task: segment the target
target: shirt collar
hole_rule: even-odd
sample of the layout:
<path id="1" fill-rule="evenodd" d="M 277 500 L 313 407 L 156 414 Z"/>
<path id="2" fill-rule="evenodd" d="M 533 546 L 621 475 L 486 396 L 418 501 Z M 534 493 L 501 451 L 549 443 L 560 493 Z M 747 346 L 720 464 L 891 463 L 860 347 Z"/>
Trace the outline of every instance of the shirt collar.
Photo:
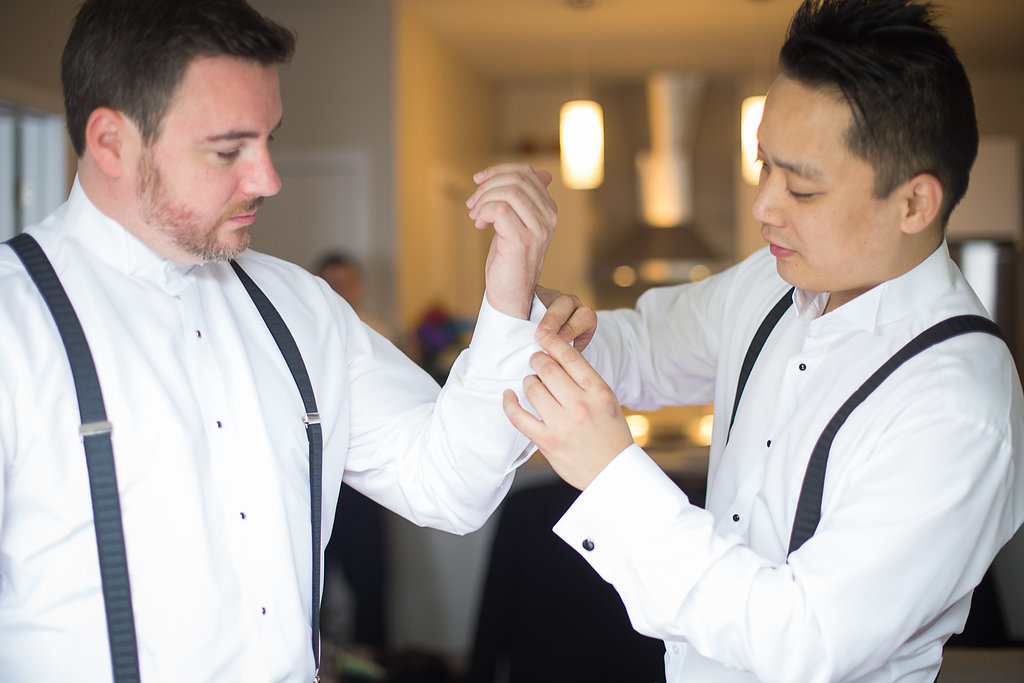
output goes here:
<path id="1" fill-rule="evenodd" d="M 829 294 L 797 289 L 794 294 L 794 305 L 801 320 L 813 321 L 811 326 L 830 330 L 847 329 L 861 329 L 871 333 L 883 325 L 908 317 L 954 286 L 953 266 L 945 239 L 939 247 L 923 261 L 905 274 L 882 283 L 824 316 L 820 315 L 827 304 Z"/>
<path id="2" fill-rule="evenodd" d="M 185 277 L 195 268 L 195 264 L 183 264 L 165 259 L 147 246 L 116 221 L 102 213 L 87 196 L 76 176 L 68 201 L 66 217 L 70 238 L 76 241 L 94 258 L 130 276 L 151 282 L 170 294 L 178 294 L 187 284 Z"/>

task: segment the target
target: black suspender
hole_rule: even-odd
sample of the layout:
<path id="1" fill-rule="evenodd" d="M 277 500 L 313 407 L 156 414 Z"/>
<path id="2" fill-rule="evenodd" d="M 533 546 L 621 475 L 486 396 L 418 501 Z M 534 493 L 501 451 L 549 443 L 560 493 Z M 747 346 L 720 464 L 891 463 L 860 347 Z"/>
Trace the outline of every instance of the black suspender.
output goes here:
<path id="1" fill-rule="evenodd" d="M 989 319 L 975 315 L 958 315 L 942 321 L 925 330 L 899 350 L 862 384 L 847 400 L 829 422 L 817 441 L 809 460 L 797 506 L 788 553 L 793 552 L 812 536 L 817 527 L 821 513 L 821 504 L 825 473 L 830 448 L 836 434 L 851 412 L 894 371 L 912 357 L 938 343 L 969 332 L 983 332 L 1002 338 L 1000 328 Z"/>
<path id="2" fill-rule="evenodd" d="M 7 242 L 21 259 L 49 308 L 62 338 L 71 368 L 77 395 L 82 424 L 80 430 L 83 439 L 89 476 L 103 595 L 106 611 L 108 635 L 115 681 L 139 681 L 139 671 L 136 639 L 116 477 L 111 441 L 111 425 L 107 420 L 100 387 L 90 350 L 79 321 L 62 285 L 45 254 L 33 238 L 23 232 Z"/>
<path id="3" fill-rule="evenodd" d="M 783 315 L 793 303 L 793 295 L 795 288 L 790 288 L 769 312 L 756 331 L 742 363 L 739 376 L 735 398 L 726 439 L 727 443 L 734 422 L 742 394 L 754 364 L 767 339 Z"/>
<path id="4" fill-rule="evenodd" d="M 320 625 L 319 621 L 320 601 L 320 555 L 321 539 L 322 427 L 308 373 L 294 339 L 279 313 L 265 295 L 236 261 L 232 260 L 230 264 L 255 304 L 283 355 L 300 393 L 306 412 L 305 420 L 309 447 L 309 473 L 311 508 L 312 562 L 311 627 L 315 669 L 319 672 L 320 660 Z"/>
<path id="5" fill-rule="evenodd" d="M 887 378 L 906 361 L 923 351 L 941 342 L 966 333 L 981 332 L 1003 338 L 1000 328 L 989 319 L 975 315 L 959 315 L 942 321 L 925 330 L 899 350 L 864 382 L 847 400 L 830 420 L 817 441 L 807 465 L 797 505 L 788 552 L 792 553 L 814 534 L 820 520 L 825 473 L 830 449 L 835 436 L 850 414 Z M 742 365 L 730 423 L 730 432 L 745 384 L 756 359 L 768 337 L 792 302 L 792 288 L 777 303 L 762 322 L 750 344 Z"/>
<path id="6" fill-rule="evenodd" d="M 19 256 L 50 309 L 67 352 L 77 393 L 82 423 L 81 427 L 89 474 L 102 583 L 114 677 L 117 683 L 140 680 L 138 656 L 115 469 L 110 437 L 111 426 L 107 419 L 97 376 L 89 347 L 76 314 L 51 264 L 37 242 L 23 232 L 7 242 Z M 319 670 L 319 626 L 322 460 L 322 429 L 309 376 L 296 343 L 281 317 L 269 300 L 237 263 L 232 260 L 231 265 L 259 311 L 282 353 L 297 386 L 305 408 L 309 456 L 312 544 L 312 644 L 315 666 Z"/>

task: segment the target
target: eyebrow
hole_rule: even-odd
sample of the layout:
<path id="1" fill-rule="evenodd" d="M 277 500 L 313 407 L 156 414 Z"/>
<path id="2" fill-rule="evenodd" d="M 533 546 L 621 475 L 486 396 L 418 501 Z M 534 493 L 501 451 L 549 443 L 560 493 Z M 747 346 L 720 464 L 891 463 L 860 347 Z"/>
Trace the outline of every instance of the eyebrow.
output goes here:
<path id="1" fill-rule="evenodd" d="M 204 140 L 207 142 L 213 142 L 228 141 L 250 139 L 255 139 L 261 137 L 257 132 L 246 130 L 232 130 L 227 132 L 215 135 L 209 136 Z M 277 131 L 282 125 L 283 119 L 280 119 L 271 132 L 271 134 Z"/>
<path id="2" fill-rule="evenodd" d="M 777 159 L 772 160 L 773 165 L 789 171 L 803 178 L 810 180 L 819 182 L 824 180 L 824 173 L 816 166 L 803 162 L 796 162 Z M 758 151 L 761 158 L 767 157 L 762 148 L 758 145 Z"/>

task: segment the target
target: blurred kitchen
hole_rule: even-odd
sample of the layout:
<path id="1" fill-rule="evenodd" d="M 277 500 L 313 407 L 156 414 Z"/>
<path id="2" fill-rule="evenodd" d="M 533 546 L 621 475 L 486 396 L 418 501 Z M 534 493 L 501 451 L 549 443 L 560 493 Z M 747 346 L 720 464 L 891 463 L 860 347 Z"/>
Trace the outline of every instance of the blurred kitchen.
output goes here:
<path id="1" fill-rule="evenodd" d="M 743 102 L 764 94 L 774 75 L 777 52 L 797 0 L 252 0 L 255 6 L 299 34 L 295 59 L 280 72 L 285 118 L 272 149 L 285 189 L 264 205 L 254 229 L 253 247 L 311 268 L 324 251 L 346 251 L 364 264 L 364 312 L 397 331 L 406 350 L 418 355 L 417 329 L 437 319 L 452 324 L 451 351 L 458 350 L 480 302 L 489 232 L 474 230 L 465 209 L 475 171 L 499 161 L 520 160 L 556 173 L 551 189 L 561 211 L 542 284 L 575 293 L 595 307 L 629 306 L 649 286 L 697 280 L 726 267 L 763 245 L 749 211 L 757 186 L 745 176 L 741 140 Z M 1024 3 L 1017 0 L 946 0 L 942 20 L 973 81 L 982 145 L 967 199 L 954 214 L 947 237 L 967 275 L 1002 327 L 1019 365 L 1024 351 L 1024 265 L 1022 257 L 1022 142 L 1024 138 Z M 66 195 L 75 165 L 63 138 L 58 60 L 78 0 L 0 0 L 0 240 L 46 213 Z M 388 646 L 438 654 L 457 669 L 471 660 L 497 520 L 465 539 L 422 530 L 392 516 L 389 521 Z M 685 481 L 699 480 L 705 471 L 710 409 L 704 407 L 630 416 L 636 439 Z M 578 180 L 561 174 L 560 111 L 575 99 L 599 104 L 600 168 Z M 1009 640 L 1024 641 L 1024 543 L 1020 535 L 997 562 L 993 607 Z M 530 463 L 519 476 L 515 491 L 550 477 L 544 465 Z"/>

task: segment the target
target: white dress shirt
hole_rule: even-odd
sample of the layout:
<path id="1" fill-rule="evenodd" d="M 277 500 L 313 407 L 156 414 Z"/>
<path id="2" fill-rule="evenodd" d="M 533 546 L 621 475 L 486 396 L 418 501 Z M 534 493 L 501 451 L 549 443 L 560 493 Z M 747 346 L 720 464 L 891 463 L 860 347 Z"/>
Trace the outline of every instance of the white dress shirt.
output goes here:
<path id="1" fill-rule="evenodd" d="M 593 481 L 554 529 L 618 590 L 636 630 L 665 640 L 668 682 L 792 681 L 925 682 L 936 677 L 944 641 L 965 624 L 972 592 L 995 555 L 1024 519 L 1024 403 L 1015 366 L 1002 340 L 976 332 L 941 343 L 907 362 L 854 411 L 835 438 L 827 465 L 820 524 L 814 536 L 786 560 L 790 533 L 807 460 L 826 423 L 861 383 L 916 334 L 951 315 L 986 313 L 942 246 L 916 268 L 821 316 L 828 296 L 797 290 L 794 304 L 771 334 L 746 385 L 728 444 L 725 440 L 742 360 L 758 325 L 789 286 L 777 276 L 774 258 L 764 249 L 731 270 L 698 284 L 652 290 L 642 297 L 635 310 L 603 313 L 588 355 L 625 405 L 642 410 L 676 404 L 715 403 L 706 510 L 695 507 L 636 444 L 626 449 Z"/>
<path id="2" fill-rule="evenodd" d="M 160 258 L 94 207 L 76 182 L 68 202 L 29 232 L 40 242 L 62 280 L 90 344 L 111 423 L 142 676 L 145 683 L 309 681 L 313 670 L 310 621 L 311 544 L 307 441 L 302 401 L 282 356 L 255 307 L 228 264 L 180 265 Z M 237 260 L 279 310 L 303 354 L 323 422 L 323 546 L 329 537 L 341 480 L 416 523 L 465 534 L 483 524 L 510 486 L 514 468 L 527 457 L 529 444 L 509 423 L 500 406 L 503 388 L 519 389 L 529 367 L 535 324 L 503 316 L 484 303 L 471 347 L 460 356 L 444 390 L 388 342 L 361 323 L 352 309 L 323 282 L 290 263 L 249 251 Z M 76 397 L 66 355 L 49 312 L 12 249 L 0 247 L 0 628 L 0 681 L 110 681 L 111 670 L 88 483 Z"/>

